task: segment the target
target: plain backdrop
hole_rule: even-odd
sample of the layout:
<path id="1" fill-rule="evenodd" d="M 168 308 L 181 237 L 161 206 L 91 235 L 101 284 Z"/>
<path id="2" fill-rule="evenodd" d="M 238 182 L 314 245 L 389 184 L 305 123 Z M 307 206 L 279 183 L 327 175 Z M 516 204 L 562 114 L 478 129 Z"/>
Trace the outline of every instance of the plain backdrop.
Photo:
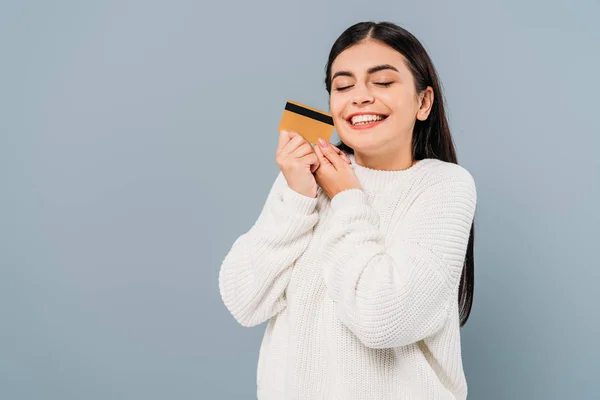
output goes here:
<path id="1" fill-rule="evenodd" d="M 324 70 L 329 48 L 344 29 L 361 20 L 392 21 L 415 33 L 429 51 L 442 80 L 459 161 L 474 176 L 478 190 L 475 251 L 476 275 L 474 306 L 468 324 L 460 331 L 470 399 L 593 399 L 600 390 L 599 258 L 600 182 L 598 103 L 600 60 L 600 4 L 596 1 L 370 1 L 234 2 L 109 0 L 101 1 L 2 1 L 0 14 L 0 398 L 8 400 L 41 399 L 255 399 L 256 361 L 265 325 L 249 329 L 239 326 L 223 305 L 218 290 L 218 268 L 234 240 L 253 225 L 278 170 L 275 160 L 277 128 L 286 99 L 327 110 Z"/>

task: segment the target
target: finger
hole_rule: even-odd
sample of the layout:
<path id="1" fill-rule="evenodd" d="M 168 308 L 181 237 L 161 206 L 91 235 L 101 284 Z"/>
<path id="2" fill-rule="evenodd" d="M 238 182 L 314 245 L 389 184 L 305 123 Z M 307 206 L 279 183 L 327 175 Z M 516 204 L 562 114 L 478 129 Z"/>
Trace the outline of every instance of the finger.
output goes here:
<path id="1" fill-rule="evenodd" d="M 278 150 L 282 150 L 292 139 L 298 136 L 300 136 L 300 134 L 294 131 L 281 130 L 280 133 L 278 143 Z"/>
<path id="2" fill-rule="evenodd" d="M 300 158 L 308 154 L 314 153 L 314 150 L 312 146 L 308 143 L 303 143 L 290 154 L 291 156 L 296 158 Z"/>
<path id="3" fill-rule="evenodd" d="M 292 154 L 296 149 L 302 145 L 302 144 L 307 143 L 305 139 L 301 136 L 301 135 L 297 134 L 291 138 L 287 144 L 283 147 L 282 151 L 287 154 Z"/>
<path id="4" fill-rule="evenodd" d="M 315 153 L 314 152 L 306 155 L 298 159 L 304 164 L 306 163 L 306 164 L 310 165 L 311 173 L 313 172 L 313 168 L 318 167 L 318 163 L 319 163 L 318 159 Z"/>
<path id="5" fill-rule="evenodd" d="M 318 145 L 314 147 L 315 153 L 316 154 L 320 164 L 319 168 L 332 166 L 331 162 L 326 158 L 321 149 L 319 145 Z"/>
<path id="6" fill-rule="evenodd" d="M 278 144 L 277 150 L 280 150 L 284 148 L 284 147 L 291 139 L 287 131 L 283 130 L 282 129 L 279 133 Z"/>
<path id="7" fill-rule="evenodd" d="M 351 161 L 345 153 L 334 145 L 332 144 L 330 144 L 339 155 L 349 164 L 351 164 Z"/>
<path id="8" fill-rule="evenodd" d="M 336 169 L 340 169 L 348 165 L 346 161 L 342 159 L 340 155 L 335 151 L 333 146 L 329 142 L 324 142 L 326 146 L 319 145 L 321 150 L 324 155 L 333 165 Z"/>
<path id="9" fill-rule="evenodd" d="M 310 169 L 311 173 L 314 173 L 320 166 L 320 161 L 319 163 L 318 158 L 316 158 L 318 160 L 313 164 L 311 164 L 311 168 Z M 315 156 L 316 157 L 316 153 Z"/>

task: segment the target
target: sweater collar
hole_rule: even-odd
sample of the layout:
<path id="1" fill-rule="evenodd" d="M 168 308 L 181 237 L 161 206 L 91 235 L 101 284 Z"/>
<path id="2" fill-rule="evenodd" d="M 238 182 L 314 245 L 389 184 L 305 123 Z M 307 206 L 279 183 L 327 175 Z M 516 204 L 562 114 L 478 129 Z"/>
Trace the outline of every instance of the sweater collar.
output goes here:
<path id="1" fill-rule="evenodd" d="M 426 158 L 418 161 L 415 165 L 403 170 L 382 170 L 370 168 L 357 164 L 355 159 L 354 154 L 347 154 L 352 162 L 352 166 L 358 179 L 364 191 L 371 192 L 380 192 L 394 184 L 407 179 L 413 176 L 427 165 L 437 161 L 437 159 Z"/>

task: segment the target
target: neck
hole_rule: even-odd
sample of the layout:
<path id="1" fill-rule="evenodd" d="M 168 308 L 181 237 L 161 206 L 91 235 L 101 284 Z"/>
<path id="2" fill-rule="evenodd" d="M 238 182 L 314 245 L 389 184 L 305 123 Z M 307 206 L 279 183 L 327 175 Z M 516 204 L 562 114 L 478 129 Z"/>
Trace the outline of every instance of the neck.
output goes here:
<path id="1" fill-rule="evenodd" d="M 366 154 L 355 150 L 354 154 L 357 164 L 371 169 L 387 171 L 398 171 L 407 169 L 413 166 L 416 162 L 413 158 L 410 152 L 406 152 L 389 154 Z"/>

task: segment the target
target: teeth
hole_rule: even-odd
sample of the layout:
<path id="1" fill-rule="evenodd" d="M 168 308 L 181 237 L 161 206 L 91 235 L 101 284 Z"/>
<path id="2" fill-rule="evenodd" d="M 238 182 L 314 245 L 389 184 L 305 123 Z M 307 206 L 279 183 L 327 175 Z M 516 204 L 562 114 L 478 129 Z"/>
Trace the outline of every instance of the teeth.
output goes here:
<path id="1" fill-rule="evenodd" d="M 383 116 L 375 115 L 360 115 L 352 117 L 351 122 L 354 125 L 362 123 L 366 123 L 380 120 L 385 118 Z"/>

